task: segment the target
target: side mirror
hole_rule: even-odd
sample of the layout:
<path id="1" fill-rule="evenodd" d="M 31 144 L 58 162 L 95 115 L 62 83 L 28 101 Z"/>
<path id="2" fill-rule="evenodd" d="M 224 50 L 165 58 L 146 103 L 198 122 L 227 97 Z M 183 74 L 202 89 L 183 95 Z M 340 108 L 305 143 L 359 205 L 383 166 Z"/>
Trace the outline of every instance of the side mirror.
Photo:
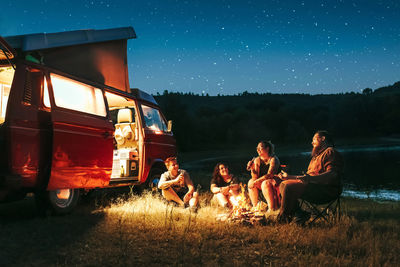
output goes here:
<path id="1" fill-rule="evenodd" d="M 169 120 L 168 122 L 168 126 L 167 130 L 168 132 L 172 132 L 172 120 Z"/>

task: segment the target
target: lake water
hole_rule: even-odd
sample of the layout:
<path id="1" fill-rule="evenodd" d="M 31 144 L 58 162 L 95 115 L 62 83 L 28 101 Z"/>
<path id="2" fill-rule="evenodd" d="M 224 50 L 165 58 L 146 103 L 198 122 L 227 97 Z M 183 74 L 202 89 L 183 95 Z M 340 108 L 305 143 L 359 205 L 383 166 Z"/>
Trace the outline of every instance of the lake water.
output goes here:
<path id="1" fill-rule="evenodd" d="M 341 152 L 345 162 L 344 175 L 343 181 L 344 185 L 343 196 L 349 196 L 357 198 L 367 198 L 382 201 L 400 201 L 400 146 L 382 146 L 341 148 L 337 149 Z M 240 177 L 249 177 L 249 173 L 244 170 L 247 161 L 251 159 L 253 155 L 246 155 L 233 153 L 229 155 L 209 157 L 181 164 L 183 169 L 184 168 L 195 174 L 199 172 L 206 173 L 211 178 L 211 173 L 214 167 L 217 162 L 225 162 L 229 165 L 231 172 Z M 310 151 L 301 151 L 281 154 L 277 151 L 281 163 L 287 165 L 288 172 L 292 174 L 300 174 L 307 169 L 308 164 L 310 160 Z"/>

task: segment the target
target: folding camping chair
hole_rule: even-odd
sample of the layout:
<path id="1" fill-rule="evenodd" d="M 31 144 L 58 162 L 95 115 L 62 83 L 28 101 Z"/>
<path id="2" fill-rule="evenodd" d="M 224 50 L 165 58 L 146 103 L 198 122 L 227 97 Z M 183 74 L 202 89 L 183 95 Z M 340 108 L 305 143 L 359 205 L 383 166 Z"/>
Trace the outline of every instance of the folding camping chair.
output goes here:
<path id="1" fill-rule="evenodd" d="M 311 225 L 318 220 L 322 219 L 328 223 L 332 223 L 340 220 L 341 212 L 341 208 L 340 203 L 341 191 L 336 198 L 329 198 L 325 196 L 315 197 L 305 197 L 301 199 L 300 207 L 310 211 L 312 216 L 312 220 L 307 225 Z"/>

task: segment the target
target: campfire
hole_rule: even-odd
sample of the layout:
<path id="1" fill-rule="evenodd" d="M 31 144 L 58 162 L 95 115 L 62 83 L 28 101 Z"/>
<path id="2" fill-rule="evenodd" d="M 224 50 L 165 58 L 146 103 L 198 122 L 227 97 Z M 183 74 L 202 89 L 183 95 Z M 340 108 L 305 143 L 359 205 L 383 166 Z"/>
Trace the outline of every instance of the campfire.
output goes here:
<path id="1" fill-rule="evenodd" d="M 250 201 L 247 197 L 245 189 L 245 185 L 240 184 L 241 189 L 240 194 L 236 197 L 231 197 L 232 209 L 230 212 L 217 215 L 217 220 L 224 221 L 253 225 L 257 224 L 261 224 L 265 223 L 265 212 L 267 207 L 265 203 L 260 201 L 255 208 L 251 206 Z"/>

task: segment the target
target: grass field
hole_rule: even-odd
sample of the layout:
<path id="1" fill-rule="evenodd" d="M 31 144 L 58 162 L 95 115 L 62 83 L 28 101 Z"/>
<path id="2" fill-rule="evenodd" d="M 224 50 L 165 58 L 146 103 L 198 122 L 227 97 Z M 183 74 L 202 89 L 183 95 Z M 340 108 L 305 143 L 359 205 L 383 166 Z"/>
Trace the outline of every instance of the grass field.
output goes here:
<path id="1" fill-rule="evenodd" d="M 201 207 L 196 215 L 187 210 L 167 205 L 160 199 L 149 194 L 138 196 L 127 193 L 116 199 L 102 193 L 97 195 L 89 201 L 81 204 L 73 214 L 59 217 L 37 217 L 32 199 L 0 206 L 0 266 L 132 266 L 136 265 L 157 266 L 171 265 L 176 266 L 248 266 L 398 266 L 400 262 L 400 202 L 379 203 L 366 200 L 343 199 L 342 204 L 343 215 L 341 221 L 334 225 L 321 223 L 311 227 L 302 227 L 290 224 L 278 225 L 252 226 L 216 221 L 215 216 L 222 211 L 209 204 L 210 193 L 201 193 Z"/>

